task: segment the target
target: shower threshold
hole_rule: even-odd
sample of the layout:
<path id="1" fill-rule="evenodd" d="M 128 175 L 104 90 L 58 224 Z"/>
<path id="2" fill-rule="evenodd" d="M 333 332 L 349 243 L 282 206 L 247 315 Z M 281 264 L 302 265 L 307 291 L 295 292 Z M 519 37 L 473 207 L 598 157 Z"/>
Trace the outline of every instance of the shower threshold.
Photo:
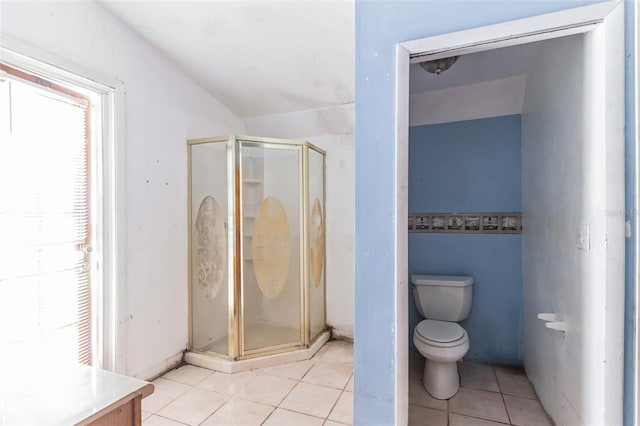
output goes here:
<path id="1" fill-rule="evenodd" d="M 234 361 L 217 356 L 196 352 L 187 352 L 185 355 L 185 363 L 226 373 L 233 373 L 278 365 L 310 359 L 330 338 L 330 331 L 325 331 L 311 344 L 309 348 L 296 349 L 286 352 L 261 356 L 253 358 Z"/>

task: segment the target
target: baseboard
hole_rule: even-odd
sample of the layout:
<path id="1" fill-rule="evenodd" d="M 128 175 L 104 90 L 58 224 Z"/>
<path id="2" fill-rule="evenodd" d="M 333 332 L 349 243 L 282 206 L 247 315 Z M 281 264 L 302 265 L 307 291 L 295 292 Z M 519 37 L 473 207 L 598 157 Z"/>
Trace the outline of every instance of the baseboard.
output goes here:
<path id="1" fill-rule="evenodd" d="M 343 326 L 345 327 L 335 326 L 331 326 L 331 333 L 333 339 L 342 340 L 353 342 L 354 338 L 353 327 Z"/>
<path id="2" fill-rule="evenodd" d="M 143 380 L 150 381 L 154 380 L 162 375 L 168 371 L 173 369 L 182 363 L 184 355 L 184 353 L 180 352 L 140 372 L 132 376 Z"/>

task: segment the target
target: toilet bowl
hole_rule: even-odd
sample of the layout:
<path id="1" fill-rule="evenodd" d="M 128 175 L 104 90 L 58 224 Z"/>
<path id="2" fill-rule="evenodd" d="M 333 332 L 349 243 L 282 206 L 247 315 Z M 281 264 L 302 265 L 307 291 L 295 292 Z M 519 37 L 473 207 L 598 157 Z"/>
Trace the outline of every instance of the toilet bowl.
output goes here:
<path id="1" fill-rule="evenodd" d="M 421 321 L 414 330 L 413 342 L 420 354 L 425 357 L 425 364 L 423 382 L 425 389 L 434 397 L 440 399 L 449 399 L 459 390 L 459 378 L 457 370 L 457 363 L 467 352 L 469 348 L 469 339 L 467 333 L 457 322 L 467 318 L 471 309 L 473 277 L 467 276 L 427 275 L 413 274 L 411 278 L 414 299 L 417 309 L 425 320 Z"/>
<path id="2" fill-rule="evenodd" d="M 469 348 L 469 340 L 466 331 L 456 323 L 447 321 L 429 320 L 422 320 L 414 330 L 413 342 L 420 354 L 425 357 L 425 364 L 423 378 L 424 388 L 436 399 L 448 399 L 456 394 L 459 388 L 459 380 L 457 368 L 457 361 L 463 358 Z"/>

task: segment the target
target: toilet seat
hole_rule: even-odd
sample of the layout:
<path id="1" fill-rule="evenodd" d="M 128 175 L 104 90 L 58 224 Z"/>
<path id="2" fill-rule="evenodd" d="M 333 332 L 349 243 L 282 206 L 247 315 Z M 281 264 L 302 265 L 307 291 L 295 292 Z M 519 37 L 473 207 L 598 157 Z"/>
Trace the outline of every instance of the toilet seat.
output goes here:
<path id="1" fill-rule="evenodd" d="M 466 331 L 456 323 L 452 322 L 433 320 L 423 320 L 416 326 L 414 336 L 422 342 L 428 345 L 445 348 L 458 346 L 466 342 Z"/>

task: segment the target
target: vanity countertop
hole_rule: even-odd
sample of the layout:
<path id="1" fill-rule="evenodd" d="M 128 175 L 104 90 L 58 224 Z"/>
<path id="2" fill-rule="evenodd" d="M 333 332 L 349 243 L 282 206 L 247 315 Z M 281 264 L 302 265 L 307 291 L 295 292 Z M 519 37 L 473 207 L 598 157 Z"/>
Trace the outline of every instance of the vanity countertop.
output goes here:
<path id="1" fill-rule="evenodd" d="M 35 425 L 86 425 L 93 422 L 100 423 L 100 419 L 126 405 L 131 404 L 129 419 L 141 416 L 139 400 L 153 393 L 154 385 L 145 381 L 113 373 L 86 365 L 79 365 L 57 368 L 45 368 L 13 369 L 6 365 L 0 368 L 0 426 Z"/>

